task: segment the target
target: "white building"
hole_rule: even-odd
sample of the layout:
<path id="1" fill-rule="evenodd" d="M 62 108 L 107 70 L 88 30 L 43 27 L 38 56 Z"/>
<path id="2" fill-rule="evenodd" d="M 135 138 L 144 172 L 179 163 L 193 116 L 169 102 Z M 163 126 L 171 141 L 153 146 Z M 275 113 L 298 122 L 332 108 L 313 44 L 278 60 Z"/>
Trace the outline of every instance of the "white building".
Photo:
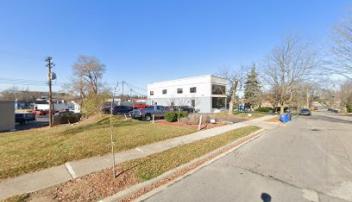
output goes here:
<path id="1" fill-rule="evenodd" d="M 222 110 L 226 108 L 226 89 L 227 81 L 224 79 L 216 76 L 210 75 L 204 75 L 202 76 L 198 76 L 166 81 L 157 82 L 153 83 L 147 85 L 148 93 L 148 99 L 150 104 L 154 104 L 166 106 L 192 106 L 198 111 L 202 113 L 209 113 L 216 112 Z"/>
<path id="2" fill-rule="evenodd" d="M 80 105 L 77 103 L 73 101 L 67 102 L 63 100 L 59 101 L 60 100 L 53 100 L 53 110 L 56 111 L 63 111 L 67 110 L 71 111 L 75 113 L 80 113 Z M 49 109 L 49 105 L 48 100 L 46 100 L 40 99 L 39 101 L 38 99 L 34 105 L 35 109 L 38 110 L 48 111 Z"/>

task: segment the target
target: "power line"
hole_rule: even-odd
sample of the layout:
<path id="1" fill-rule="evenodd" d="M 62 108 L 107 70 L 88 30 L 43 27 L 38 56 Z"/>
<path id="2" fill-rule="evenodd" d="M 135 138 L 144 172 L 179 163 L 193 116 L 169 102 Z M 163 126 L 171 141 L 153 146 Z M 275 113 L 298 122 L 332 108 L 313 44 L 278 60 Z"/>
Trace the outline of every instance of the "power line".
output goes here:
<path id="1" fill-rule="evenodd" d="M 48 82 L 46 81 L 31 80 L 23 79 L 16 79 L 4 78 L 0 78 L 0 84 L 7 84 L 22 85 L 39 86 L 47 86 Z M 52 84 L 54 85 L 63 84 L 60 82 L 54 81 L 56 82 Z"/>

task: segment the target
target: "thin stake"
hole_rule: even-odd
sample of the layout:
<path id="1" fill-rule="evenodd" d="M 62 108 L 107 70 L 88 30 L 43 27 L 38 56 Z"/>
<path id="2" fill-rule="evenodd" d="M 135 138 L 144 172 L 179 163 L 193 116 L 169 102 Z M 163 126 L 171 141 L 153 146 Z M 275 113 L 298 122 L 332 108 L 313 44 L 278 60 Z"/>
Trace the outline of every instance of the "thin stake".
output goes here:
<path id="1" fill-rule="evenodd" d="M 202 119 L 202 115 L 200 115 L 199 121 L 198 130 L 201 130 Z"/>
<path id="2" fill-rule="evenodd" d="M 113 109 L 113 102 L 111 102 L 111 109 L 109 121 L 110 125 L 110 134 L 111 146 L 111 150 L 113 161 L 113 167 L 112 165 L 113 171 L 113 178 L 117 177 L 116 176 L 115 171 L 115 159 L 114 148 L 113 133 L 112 123 Z M 114 97 L 114 92 L 113 95 Z"/>
<path id="3" fill-rule="evenodd" d="M 113 112 L 113 106 L 115 93 L 117 86 L 118 88 L 118 83 L 117 83 L 115 88 L 112 94 L 112 98 L 113 98 L 111 103 L 110 110 L 109 125 L 110 123 L 110 136 L 111 146 L 111 150 L 113 161 L 112 170 L 113 168 L 113 178 L 117 177 L 116 176 L 115 169 L 115 156 L 114 149 L 113 132 L 112 122 Z"/>

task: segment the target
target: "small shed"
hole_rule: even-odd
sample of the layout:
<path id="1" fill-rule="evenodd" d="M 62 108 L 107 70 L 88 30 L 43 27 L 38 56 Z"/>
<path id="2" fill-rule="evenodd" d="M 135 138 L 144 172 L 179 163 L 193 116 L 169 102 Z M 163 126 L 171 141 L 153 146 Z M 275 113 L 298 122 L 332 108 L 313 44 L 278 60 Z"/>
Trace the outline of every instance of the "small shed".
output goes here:
<path id="1" fill-rule="evenodd" d="M 15 129 L 15 105 L 13 101 L 0 101 L 0 131 L 9 131 Z"/>

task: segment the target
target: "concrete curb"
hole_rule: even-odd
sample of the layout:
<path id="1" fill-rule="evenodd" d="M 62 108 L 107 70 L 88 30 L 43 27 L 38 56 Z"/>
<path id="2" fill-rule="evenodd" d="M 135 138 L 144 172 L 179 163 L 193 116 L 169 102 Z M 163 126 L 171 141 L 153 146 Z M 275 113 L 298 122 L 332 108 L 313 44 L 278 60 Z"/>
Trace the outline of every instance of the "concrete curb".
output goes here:
<path id="1" fill-rule="evenodd" d="M 207 159 L 207 158 L 211 158 L 208 160 L 198 165 L 194 168 L 192 168 L 184 174 L 146 193 L 141 195 L 136 199 L 132 199 L 135 201 L 140 201 L 144 200 L 161 191 L 169 186 L 194 173 L 204 167 L 223 157 L 232 152 L 236 150 L 242 146 L 256 139 L 262 135 L 262 133 L 266 129 L 260 129 L 246 136 L 236 140 L 207 154 L 204 155 L 187 163 L 169 171 L 153 179 L 134 185 L 100 201 L 102 202 L 106 202 L 119 201 L 124 199 L 140 191 L 149 186 L 159 182 L 171 176 L 179 171 L 188 167 L 192 165 Z M 213 155 L 217 155 L 213 157 Z"/>

